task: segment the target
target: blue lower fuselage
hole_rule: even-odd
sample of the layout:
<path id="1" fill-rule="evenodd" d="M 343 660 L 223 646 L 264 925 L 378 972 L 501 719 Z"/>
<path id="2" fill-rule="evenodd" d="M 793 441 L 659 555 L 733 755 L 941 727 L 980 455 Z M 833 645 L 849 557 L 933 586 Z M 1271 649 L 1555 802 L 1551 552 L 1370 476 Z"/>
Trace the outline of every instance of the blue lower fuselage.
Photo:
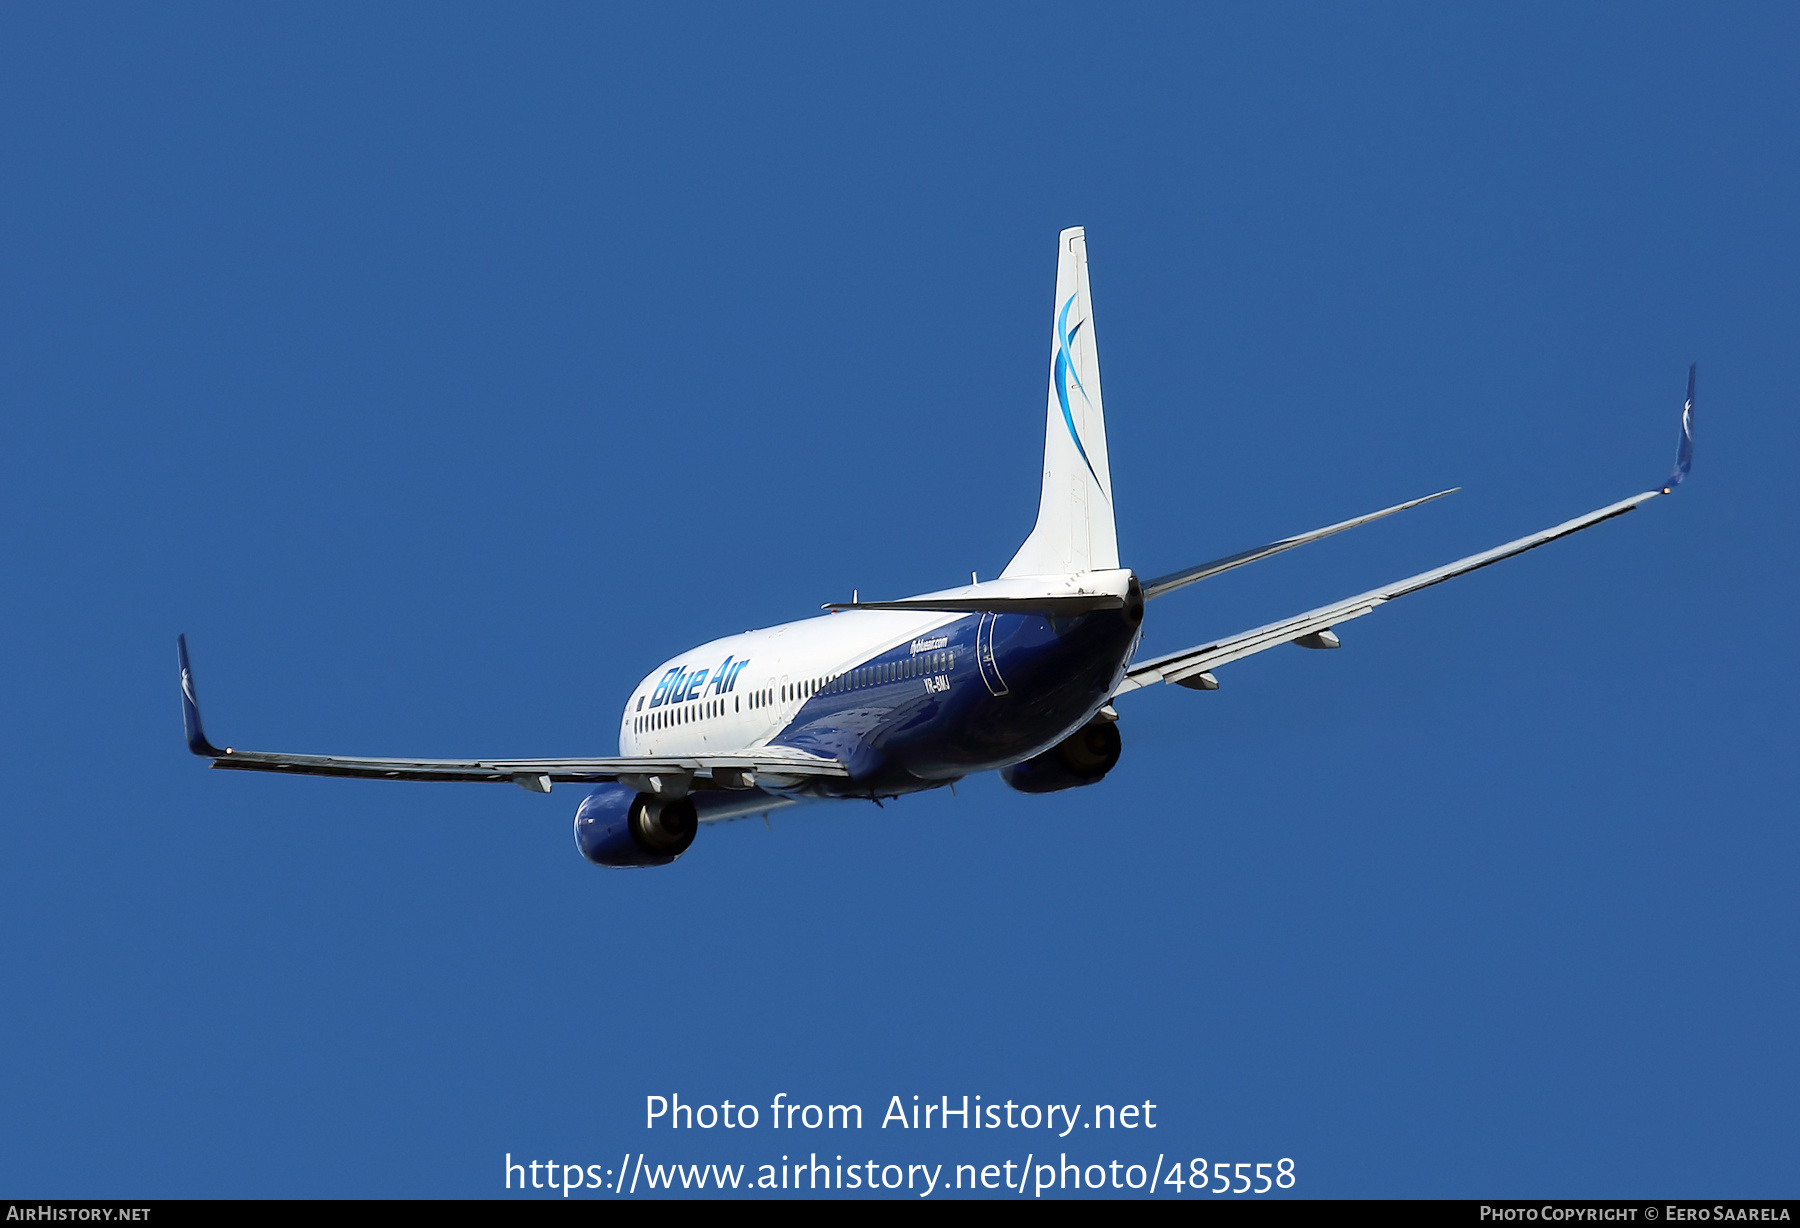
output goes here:
<path id="1" fill-rule="evenodd" d="M 1086 723 L 1108 700 L 1136 644 L 1141 620 L 1124 611 L 1103 611 L 1070 618 L 1001 614 L 969 615 L 930 632 L 956 664 L 947 673 L 924 672 L 915 665 L 923 655 L 908 642 L 866 660 L 808 698 L 769 743 L 842 760 L 852 770 L 849 779 L 819 778 L 773 793 L 818 798 L 892 796 L 940 786 L 970 774 L 1000 768 L 1040 753 Z"/>

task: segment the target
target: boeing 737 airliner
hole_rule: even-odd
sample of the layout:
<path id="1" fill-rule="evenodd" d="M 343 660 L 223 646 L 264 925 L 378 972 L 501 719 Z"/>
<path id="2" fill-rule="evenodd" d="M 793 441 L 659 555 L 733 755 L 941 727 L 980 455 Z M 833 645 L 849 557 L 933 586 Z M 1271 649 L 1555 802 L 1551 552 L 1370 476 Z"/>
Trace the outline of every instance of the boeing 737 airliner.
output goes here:
<path id="1" fill-rule="evenodd" d="M 1676 467 L 1663 485 L 1479 554 L 1261 627 L 1156 657 L 1134 660 L 1148 602 L 1192 583 L 1424 503 L 1448 490 L 1147 580 L 1120 566 L 1084 236 L 1076 227 L 1060 234 L 1040 506 L 1034 529 L 997 579 L 896 600 L 833 602 L 826 615 L 715 640 L 658 665 L 634 688 L 620 716 L 618 756 L 609 758 L 439 760 L 383 759 L 253 752 L 213 746 L 203 731 L 185 639 L 177 639 L 188 747 L 216 768 L 399 780 L 508 782 L 544 794 L 558 781 L 600 784 L 576 810 L 573 834 L 583 857 L 606 866 L 668 865 L 689 848 L 700 825 L 812 800 L 887 798 L 945 786 L 973 773 L 996 770 L 1013 789 L 1036 794 L 1099 783 L 1120 759 L 1116 700 L 1159 681 L 1198 690 L 1217 689 L 1214 669 L 1281 644 L 1336 649 L 1335 627 L 1390 601 L 1624 514 L 1678 485 L 1691 468 L 1694 370 L 1690 368 Z"/>

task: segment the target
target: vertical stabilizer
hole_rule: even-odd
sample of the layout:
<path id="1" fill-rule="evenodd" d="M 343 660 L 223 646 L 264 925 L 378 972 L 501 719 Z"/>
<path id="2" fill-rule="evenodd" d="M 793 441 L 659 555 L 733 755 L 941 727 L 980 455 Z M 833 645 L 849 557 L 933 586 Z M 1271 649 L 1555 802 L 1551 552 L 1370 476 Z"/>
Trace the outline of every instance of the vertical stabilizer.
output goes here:
<path id="1" fill-rule="evenodd" d="M 1090 294 L 1084 231 L 1077 226 L 1060 234 L 1040 509 L 1034 530 L 1004 571 L 1002 576 L 1047 575 L 1119 567 L 1096 343 Z"/>

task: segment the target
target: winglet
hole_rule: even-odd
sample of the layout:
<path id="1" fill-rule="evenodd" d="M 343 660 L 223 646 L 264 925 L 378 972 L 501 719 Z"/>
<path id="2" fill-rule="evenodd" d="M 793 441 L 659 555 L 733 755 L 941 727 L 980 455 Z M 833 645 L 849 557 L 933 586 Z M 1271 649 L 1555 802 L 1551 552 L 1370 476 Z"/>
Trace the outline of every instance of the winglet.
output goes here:
<path id="1" fill-rule="evenodd" d="M 1697 362 L 1690 365 L 1687 395 L 1682 414 L 1681 434 L 1675 468 L 1663 486 L 1663 494 L 1669 493 L 1686 478 L 1691 468 L 1693 453 L 1693 435 L 1692 426 L 1695 395 L 1695 377 Z"/>
<path id="2" fill-rule="evenodd" d="M 178 635 L 178 653 L 184 725 L 186 740 L 189 748 L 194 755 L 210 758 L 219 758 L 229 753 L 213 746 L 206 738 L 201 721 L 185 639 L 185 635 Z"/>

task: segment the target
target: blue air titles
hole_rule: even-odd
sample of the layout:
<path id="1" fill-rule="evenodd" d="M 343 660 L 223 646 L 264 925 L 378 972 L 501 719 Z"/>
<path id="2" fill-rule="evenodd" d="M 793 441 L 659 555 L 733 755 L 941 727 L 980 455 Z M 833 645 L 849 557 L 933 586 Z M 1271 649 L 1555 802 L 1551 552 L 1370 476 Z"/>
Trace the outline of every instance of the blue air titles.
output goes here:
<path id="1" fill-rule="evenodd" d="M 729 656 L 715 669 L 701 668 L 693 671 L 684 666 L 675 667 L 666 672 L 657 684 L 648 706 L 653 709 L 664 705 L 694 700 L 709 692 L 722 696 L 734 690 L 738 675 L 748 663 L 748 659 L 735 661 Z"/>

